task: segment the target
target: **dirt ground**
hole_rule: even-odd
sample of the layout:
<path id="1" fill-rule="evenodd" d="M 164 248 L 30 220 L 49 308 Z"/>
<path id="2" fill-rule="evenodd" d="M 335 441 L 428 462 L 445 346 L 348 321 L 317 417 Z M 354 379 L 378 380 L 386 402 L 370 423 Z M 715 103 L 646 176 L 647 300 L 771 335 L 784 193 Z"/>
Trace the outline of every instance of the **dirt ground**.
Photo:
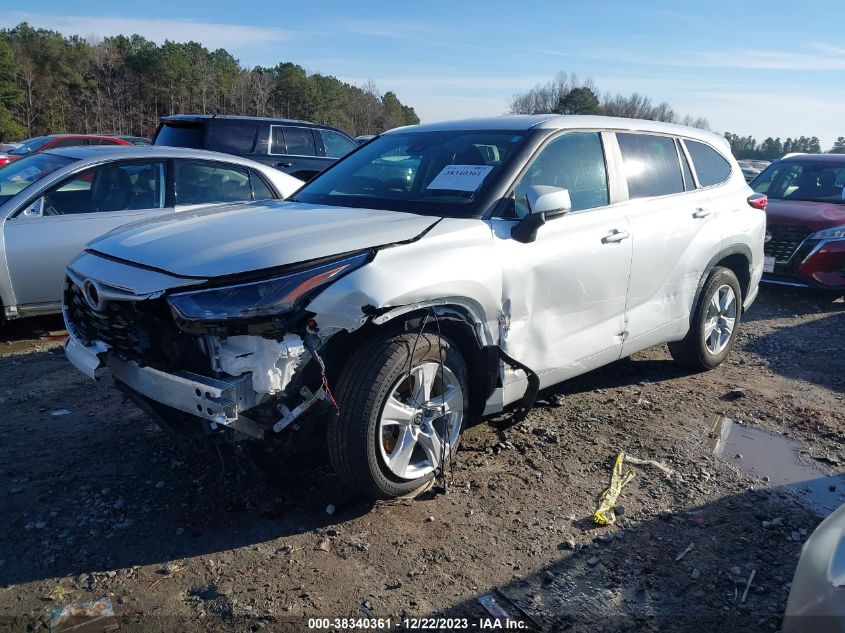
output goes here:
<path id="1" fill-rule="evenodd" d="M 403 626 L 402 618 L 444 616 L 475 629 L 486 614 L 477 599 L 492 591 L 509 612 L 543 630 L 602 631 L 778 631 L 801 545 L 822 518 L 797 495 L 748 467 L 739 453 L 719 459 L 712 454 L 714 416 L 725 415 L 745 425 L 801 442 L 800 460 L 826 481 L 838 481 L 845 466 L 845 303 L 820 296 L 766 289 L 747 315 L 734 353 L 720 369 L 692 376 L 672 363 L 665 348 L 656 348 L 567 383 L 537 405 L 524 422 L 508 428 L 505 415 L 467 429 L 446 493 L 429 492 L 414 500 L 372 505 L 346 499 L 321 451 L 291 459 L 273 481 L 222 474 L 216 454 L 182 455 L 159 429 L 111 387 L 90 382 L 67 363 L 60 348 L 60 319 L 38 319 L 8 324 L 0 332 L 0 628 L 27 631 L 49 627 L 49 611 L 75 601 L 110 597 L 122 630 L 308 630 L 308 617 L 339 618 L 391 618 L 391 627 Z M 622 490 L 617 524 L 599 528 L 591 520 L 598 496 L 607 485 L 614 456 L 622 449 L 639 458 L 658 460 L 674 472 L 670 477 L 651 465 L 632 466 L 637 476 Z M 752 569 L 755 578 L 742 601 Z"/>

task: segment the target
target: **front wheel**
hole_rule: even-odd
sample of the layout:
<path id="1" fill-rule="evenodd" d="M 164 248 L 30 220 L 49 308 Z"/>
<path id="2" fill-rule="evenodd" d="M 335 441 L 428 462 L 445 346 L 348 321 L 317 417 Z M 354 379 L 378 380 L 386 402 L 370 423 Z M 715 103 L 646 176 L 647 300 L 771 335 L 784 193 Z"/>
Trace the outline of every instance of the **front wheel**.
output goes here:
<path id="1" fill-rule="evenodd" d="M 447 340 L 428 334 L 403 334 L 396 336 L 382 335 L 357 351 L 350 360 L 338 381 L 337 400 L 339 411 L 329 423 L 328 435 L 330 456 L 338 476 L 351 488 L 372 498 L 385 499 L 408 494 L 429 482 L 443 466 L 457 447 L 468 405 L 467 369 L 462 357 Z"/>
<path id="2" fill-rule="evenodd" d="M 668 343 L 670 353 L 676 361 L 690 368 L 701 371 L 715 368 L 725 360 L 733 346 L 742 316 L 742 294 L 739 282 L 735 274 L 729 268 L 715 267 L 707 278 L 694 312 L 689 332 L 682 341 Z"/>

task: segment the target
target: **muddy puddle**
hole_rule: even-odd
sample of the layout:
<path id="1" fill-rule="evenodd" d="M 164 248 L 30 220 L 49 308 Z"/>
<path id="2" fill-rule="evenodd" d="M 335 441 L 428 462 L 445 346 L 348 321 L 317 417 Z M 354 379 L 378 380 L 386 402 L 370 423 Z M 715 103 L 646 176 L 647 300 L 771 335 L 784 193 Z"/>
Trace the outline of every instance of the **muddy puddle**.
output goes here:
<path id="1" fill-rule="evenodd" d="M 13 335 L 6 340 L 0 339 L 0 357 L 45 350 L 62 343 L 67 336 L 66 330 L 58 330 L 54 331 L 41 332 L 22 338 L 16 339 Z M 13 323 L 13 325 L 18 325 L 18 323 Z"/>
<path id="2" fill-rule="evenodd" d="M 826 516 L 845 502 L 845 474 L 840 467 L 836 467 L 836 474 L 831 476 L 814 467 L 802 463 L 799 458 L 800 443 L 781 436 L 774 435 L 761 430 L 744 426 L 727 417 L 715 416 L 709 423 L 710 448 L 717 457 L 739 468 L 746 473 L 761 480 L 763 487 L 792 493 L 803 503 L 822 516 Z"/>

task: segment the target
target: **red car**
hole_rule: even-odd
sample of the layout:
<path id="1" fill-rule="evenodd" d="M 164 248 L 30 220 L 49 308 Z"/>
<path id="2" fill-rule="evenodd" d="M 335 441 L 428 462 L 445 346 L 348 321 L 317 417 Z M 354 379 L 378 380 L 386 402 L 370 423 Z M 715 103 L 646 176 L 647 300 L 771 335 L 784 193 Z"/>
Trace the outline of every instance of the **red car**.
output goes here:
<path id="1" fill-rule="evenodd" d="M 806 154 L 794 156 L 774 162 L 749 184 L 757 192 L 766 194 L 768 198 L 763 282 L 831 290 L 845 294 L 845 166 L 845 155 L 831 154 Z"/>
<path id="2" fill-rule="evenodd" d="M 0 155 L 0 166 L 4 165 L 34 153 L 62 147 L 86 145 L 132 145 L 130 141 L 119 137 L 103 135 L 83 134 L 56 134 L 36 137 L 23 141 L 21 145 L 5 154 Z"/>

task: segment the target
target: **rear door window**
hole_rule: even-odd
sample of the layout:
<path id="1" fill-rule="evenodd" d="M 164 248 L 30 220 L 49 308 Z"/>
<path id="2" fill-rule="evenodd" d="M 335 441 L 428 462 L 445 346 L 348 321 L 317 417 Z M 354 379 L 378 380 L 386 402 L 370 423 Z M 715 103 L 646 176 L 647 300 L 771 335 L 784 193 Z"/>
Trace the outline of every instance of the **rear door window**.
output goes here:
<path id="1" fill-rule="evenodd" d="M 624 171 L 628 186 L 629 198 L 634 199 L 679 193 L 684 191 L 684 183 L 674 139 L 657 135 L 616 133 L 624 165 Z"/>
<path id="2" fill-rule="evenodd" d="M 176 200 L 178 205 L 209 204 L 225 202 L 239 202 L 252 200 L 252 192 L 248 170 L 214 163 L 199 161 L 177 161 L 175 171 Z"/>
<path id="3" fill-rule="evenodd" d="M 254 200 L 267 200 L 276 198 L 276 196 L 263 179 L 254 171 L 250 169 L 250 178 L 252 186 Z"/>
<path id="4" fill-rule="evenodd" d="M 206 149 L 231 154 L 252 154 L 256 143 L 258 128 L 257 122 L 220 119 L 214 119 L 209 124 L 206 141 Z"/>
<path id="5" fill-rule="evenodd" d="M 338 158 L 342 157 L 357 147 L 356 143 L 342 134 L 331 130 L 322 129 L 318 131 L 322 140 L 326 156 L 332 158 Z"/>
<path id="6" fill-rule="evenodd" d="M 285 154 L 303 156 L 317 156 L 315 141 L 311 128 L 288 126 L 282 126 L 284 135 L 286 150 Z"/>
<path id="7" fill-rule="evenodd" d="M 203 149 L 203 132 L 204 122 L 175 123 L 167 122 L 161 125 L 154 141 L 154 145 L 192 148 L 199 149 Z"/>
<path id="8" fill-rule="evenodd" d="M 715 185 L 724 182 L 729 177 L 731 170 L 730 163 L 713 148 L 703 143 L 686 139 L 684 141 L 689 152 L 700 183 L 703 187 Z"/>

